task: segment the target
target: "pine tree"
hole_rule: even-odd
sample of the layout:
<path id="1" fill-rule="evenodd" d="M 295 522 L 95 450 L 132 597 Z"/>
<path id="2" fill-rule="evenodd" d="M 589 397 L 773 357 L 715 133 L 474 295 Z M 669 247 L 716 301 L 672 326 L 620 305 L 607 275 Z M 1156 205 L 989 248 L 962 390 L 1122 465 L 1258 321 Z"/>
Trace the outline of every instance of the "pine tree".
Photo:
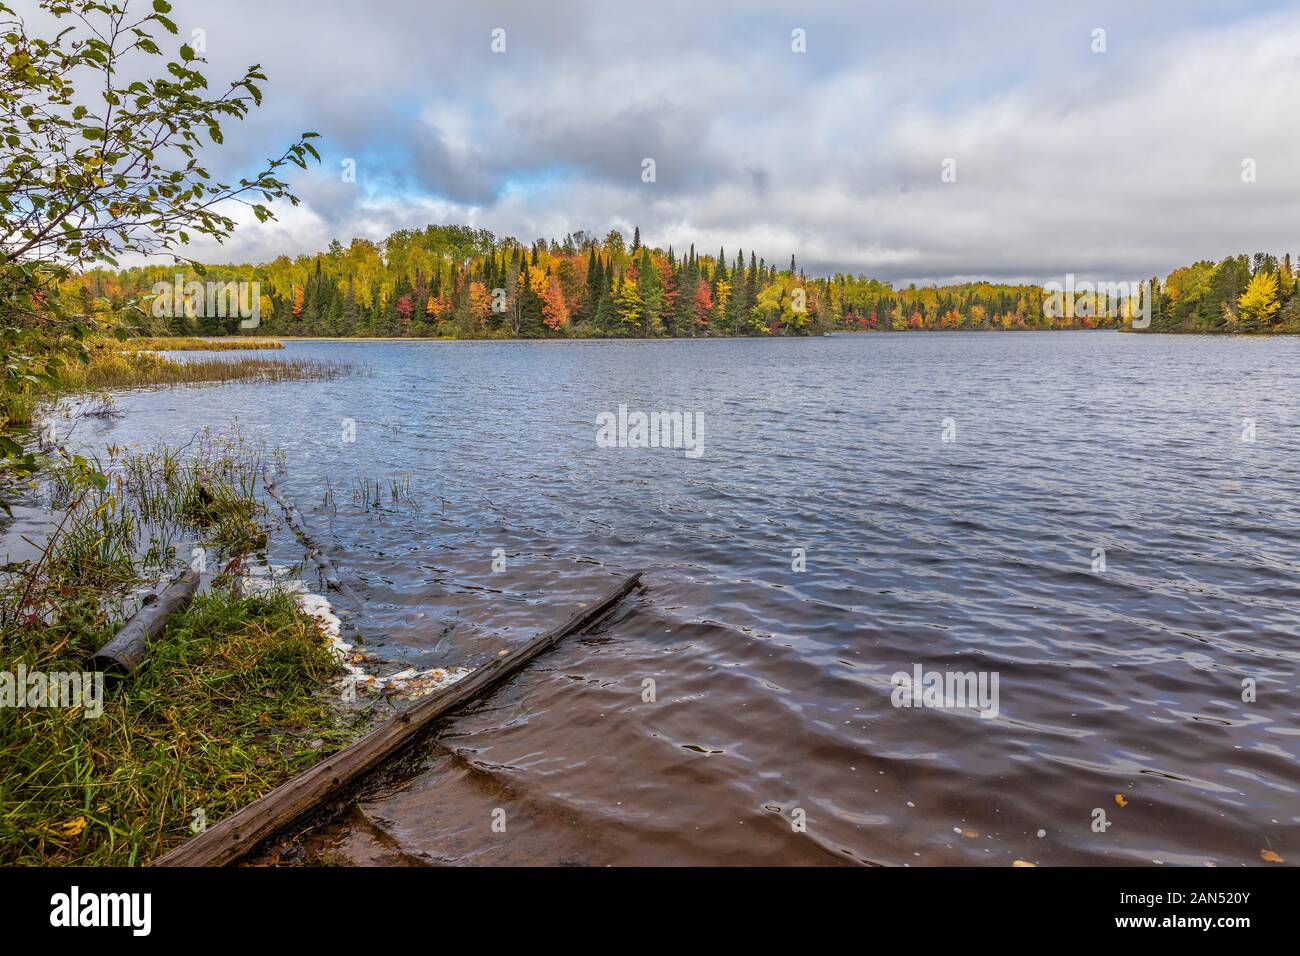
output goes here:
<path id="1" fill-rule="evenodd" d="M 640 333 L 646 336 L 656 336 L 662 333 L 662 312 L 665 302 L 665 296 L 658 272 L 654 265 L 648 249 L 643 248 L 638 268 L 637 288 L 642 302 L 642 317 Z"/>
<path id="2" fill-rule="evenodd" d="M 604 335 L 608 335 L 612 332 L 614 325 L 617 320 L 617 315 L 611 301 L 611 297 L 608 288 L 601 288 L 595 313 L 595 325 Z"/>
<path id="3" fill-rule="evenodd" d="M 586 282 L 586 291 L 585 296 L 587 313 L 594 321 L 597 307 L 604 288 L 604 279 L 602 266 L 593 244 L 589 249 Z"/>

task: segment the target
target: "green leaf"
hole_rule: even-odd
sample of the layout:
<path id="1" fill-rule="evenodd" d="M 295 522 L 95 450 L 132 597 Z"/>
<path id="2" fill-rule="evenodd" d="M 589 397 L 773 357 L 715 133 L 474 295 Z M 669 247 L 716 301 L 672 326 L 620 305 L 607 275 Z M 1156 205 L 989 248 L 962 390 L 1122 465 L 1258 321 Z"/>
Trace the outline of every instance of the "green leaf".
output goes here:
<path id="1" fill-rule="evenodd" d="M 154 0 L 153 4 L 153 8 L 157 13 L 164 14 L 171 12 L 171 5 L 164 0 Z"/>

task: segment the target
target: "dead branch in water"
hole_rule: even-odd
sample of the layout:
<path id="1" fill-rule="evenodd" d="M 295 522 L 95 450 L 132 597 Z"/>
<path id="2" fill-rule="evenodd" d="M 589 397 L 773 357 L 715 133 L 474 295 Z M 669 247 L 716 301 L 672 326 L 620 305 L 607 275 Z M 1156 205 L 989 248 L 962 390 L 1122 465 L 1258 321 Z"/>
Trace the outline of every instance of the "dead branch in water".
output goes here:
<path id="1" fill-rule="evenodd" d="M 298 509 L 281 495 L 275 486 L 274 480 L 267 474 L 264 481 L 264 486 L 267 492 L 285 511 L 289 525 L 306 548 L 308 555 L 318 566 L 327 585 L 334 590 L 342 594 L 359 607 L 363 604 L 360 599 L 349 585 L 342 581 L 332 560 L 309 531 Z"/>

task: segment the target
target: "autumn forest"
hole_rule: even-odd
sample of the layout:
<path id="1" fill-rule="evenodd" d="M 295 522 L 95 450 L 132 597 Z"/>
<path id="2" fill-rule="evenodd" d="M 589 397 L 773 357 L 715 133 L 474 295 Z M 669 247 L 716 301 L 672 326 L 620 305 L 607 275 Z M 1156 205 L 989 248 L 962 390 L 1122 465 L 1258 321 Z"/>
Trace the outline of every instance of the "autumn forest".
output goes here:
<path id="1" fill-rule="evenodd" d="M 346 247 L 336 240 L 322 253 L 251 265 L 174 266 L 89 271 L 70 280 L 85 296 L 138 306 L 138 333 L 147 335 L 238 334 L 240 318 L 216 316 L 194 303 L 164 309 L 148 297 L 156 284 L 190 280 L 258 282 L 260 334 L 295 336 L 484 338 L 794 336 L 832 331 L 983 330 L 1130 328 L 1139 303 L 1103 293 L 1082 295 L 1067 315 L 1045 307 L 1043 287 L 982 282 L 902 288 L 860 275 L 807 276 L 795 260 L 771 264 L 753 253 L 649 248 L 635 229 L 630 241 L 614 229 L 602 239 L 583 232 L 528 244 L 462 225 L 431 225 L 423 230 L 397 231 L 381 243 L 356 238 Z M 1300 298 L 1291 257 L 1260 254 L 1200 262 L 1175 270 L 1163 280 L 1154 277 L 1149 332 L 1300 332 Z"/>

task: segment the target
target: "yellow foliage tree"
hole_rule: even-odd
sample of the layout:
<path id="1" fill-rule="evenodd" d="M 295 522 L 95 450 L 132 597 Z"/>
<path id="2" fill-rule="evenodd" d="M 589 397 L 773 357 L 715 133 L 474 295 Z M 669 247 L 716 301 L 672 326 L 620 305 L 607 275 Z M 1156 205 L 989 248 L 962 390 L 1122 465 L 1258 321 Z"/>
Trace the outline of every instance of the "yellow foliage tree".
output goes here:
<path id="1" fill-rule="evenodd" d="M 725 280 L 720 280 L 717 283 L 714 301 L 716 313 L 720 318 L 723 315 L 726 304 L 730 297 L 731 291 L 731 283 Z"/>
<path id="2" fill-rule="evenodd" d="M 1268 325 L 1280 307 L 1278 296 L 1278 277 L 1276 273 L 1257 272 L 1250 280 L 1238 303 L 1242 329 L 1251 330 L 1259 329 Z"/>

